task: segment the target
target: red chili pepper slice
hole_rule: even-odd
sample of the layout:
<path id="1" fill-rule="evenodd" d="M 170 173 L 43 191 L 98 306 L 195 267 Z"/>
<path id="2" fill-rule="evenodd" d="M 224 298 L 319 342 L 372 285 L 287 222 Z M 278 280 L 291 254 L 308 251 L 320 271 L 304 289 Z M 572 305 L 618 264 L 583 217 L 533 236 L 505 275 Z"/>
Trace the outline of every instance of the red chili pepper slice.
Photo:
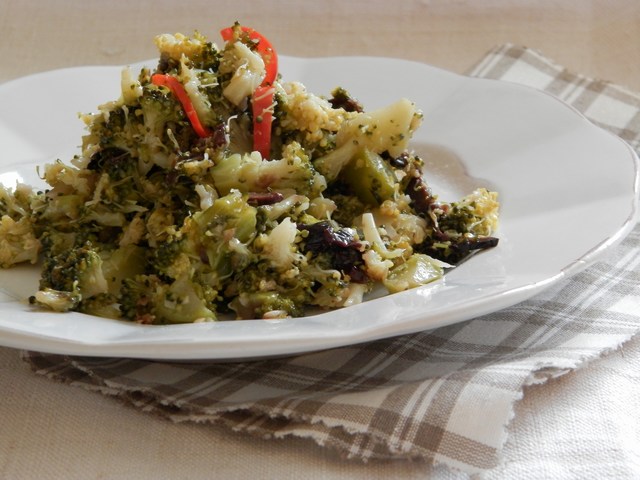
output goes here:
<path id="1" fill-rule="evenodd" d="M 272 106 L 274 102 L 274 95 L 275 89 L 271 86 L 276 78 L 278 70 L 278 58 L 275 50 L 267 39 L 263 35 L 249 27 L 241 26 L 241 31 L 247 34 L 250 40 L 256 41 L 256 50 L 261 56 L 265 64 L 266 75 L 261 84 L 254 92 L 252 98 L 253 126 L 254 137 L 253 150 L 259 152 L 265 160 L 270 155 L 271 139 L 271 130 L 273 118 Z M 220 32 L 222 37 L 225 41 L 229 41 L 233 38 L 234 32 L 233 26 L 224 29 Z"/>
<path id="2" fill-rule="evenodd" d="M 194 130 L 199 137 L 204 138 L 211 136 L 212 132 L 201 123 L 194 106 L 185 89 L 181 82 L 174 77 L 166 74 L 154 74 L 151 78 L 151 82 L 157 86 L 164 86 L 170 89 L 182 106 Z"/>
<path id="3" fill-rule="evenodd" d="M 261 154 L 263 159 L 269 158 L 270 154 L 271 138 L 271 130 L 273 118 L 272 108 L 275 89 L 271 86 L 258 86 L 254 92 L 252 100 L 252 108 L 254 121 L 253 124 L 253 149 Z"/>

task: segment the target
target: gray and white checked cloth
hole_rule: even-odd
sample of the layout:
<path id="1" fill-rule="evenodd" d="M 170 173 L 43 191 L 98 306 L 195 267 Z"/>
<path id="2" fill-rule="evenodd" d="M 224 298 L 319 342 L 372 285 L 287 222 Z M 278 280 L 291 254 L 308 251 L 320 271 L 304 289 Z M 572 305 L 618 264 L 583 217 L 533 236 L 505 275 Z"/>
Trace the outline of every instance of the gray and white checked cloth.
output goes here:
<path id="1" fill-rule="evenodd" d="M 145 412 L 154 412 L 175 421 L 216 422 L 238 431 L 265 438 L 308 437 L 346 457 L 356 459 L 421 458 L 429 463 L 446 465 L 468 473 L 483 473 L 498 465 L 515 404 L 523 395 L 523 387 L 559 376 L 618 347 L 640 330 L 640 226 L 636 229 L 602 261 L 526 302 L 473 320 L 440 329 L 289 358 L 240 363 L 168 363 L 125 359 L 73 357 L 26 352 L 22 355 L 34 371 L 54 379 L 114 396 Z M 469 74 L 519 83 L 550 92 L 578 109 L 598 125 L 617 134 L 637 150 L 640 145 L 640 95 L 610 83 L 570 73 L 531 49 L 506 44 L 491 51 Z"/>

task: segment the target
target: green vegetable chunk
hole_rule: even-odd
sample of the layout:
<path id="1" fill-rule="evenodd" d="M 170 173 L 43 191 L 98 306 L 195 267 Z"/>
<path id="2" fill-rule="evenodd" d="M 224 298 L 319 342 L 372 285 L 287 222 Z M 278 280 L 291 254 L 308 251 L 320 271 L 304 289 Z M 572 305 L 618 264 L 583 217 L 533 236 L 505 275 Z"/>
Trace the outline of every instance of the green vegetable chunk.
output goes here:
<path id="1" fill-rule="evenodd" d="M 413 254 L 408 261 L 391 269 L 387 277 L 383 283 L 390 293 L 395 293 L 419 286 L 424 285 L 442 277 L 443 273 L 443 269 L 441 265 L 429 256 L 424 254 Z"/>
<path id="2" fill-rule="evenodd" d="M 353 193 L 363 202 L 370 205 L 379 205 L 385 200 L 392 199 L 394 195 L 396 180 L 392 171 L 382 157 L 375 153 L 367 149 L 363 149 L 350 161 L 341 173 L 340 177 L 350 188 Z"/>

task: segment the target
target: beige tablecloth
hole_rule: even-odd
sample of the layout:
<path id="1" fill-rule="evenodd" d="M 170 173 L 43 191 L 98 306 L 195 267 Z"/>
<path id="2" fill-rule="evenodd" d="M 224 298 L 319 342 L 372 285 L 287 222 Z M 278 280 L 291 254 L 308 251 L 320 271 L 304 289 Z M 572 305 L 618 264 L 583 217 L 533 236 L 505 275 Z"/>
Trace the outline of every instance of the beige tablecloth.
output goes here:
<path id="1" fill-rule="evenodd" d="M 463 72 L 495 44 L 507 41 L 533 46 L 572 69 L 618 82 L 640 90 L 640 68 L 628 58 L 638 58 L 640 9 L 633 2 L 567 3 L 561 8 L 544 1 L 533 7 L 514 2 L 493 2 L 482 8 L 466 2 L 407 2 L 394 6 L 381 2 L 317 2 L 308 6 L 291 2 L 257 2 L 245 7 L 230 4 L 209 15 L 212 5 L 192 3 L 139 2 L 134 5 L 102 5 L 97 2 L 58 2 L 56 6 L 0 1 L 0 25 L 5 33 L 1 47 L 0 81 L 40 70 L 87 63 L 124 63 L 155 55 L 149 38 L 161 31 L 215 30 L 237 18 L 270 33 L 282 52 L 295 55 L 366 54 L 412 58 Z M 334 454 L 302 440 L 257 441 L 218 427 L 171 423 L 130 409 L 99 396 L 33 376 L 18 359 L 18 352 L 0 348 L 0 433 L 0 478 L 322 478 L 457 478 L 463 475 L 441 468 L 432 469 L 420 462 L 373 462 L 365 465 L 338 459 Z M 640 475 L 639 375 L 640 343 L 636 338 L 607 357 L 543 386 L 527 388 L 511 423 L 502 465 L 488 474 L 489 478 L 633 478 Z"/>

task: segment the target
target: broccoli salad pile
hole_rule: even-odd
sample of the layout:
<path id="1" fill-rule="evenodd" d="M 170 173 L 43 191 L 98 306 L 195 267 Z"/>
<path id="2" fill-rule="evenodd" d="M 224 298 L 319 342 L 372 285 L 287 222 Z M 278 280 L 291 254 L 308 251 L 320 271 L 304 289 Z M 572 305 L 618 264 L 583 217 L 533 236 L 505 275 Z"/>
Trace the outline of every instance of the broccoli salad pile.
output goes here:
<path id="1" fill-rule="evenodd" d="M 409 150 L 409 141 L 423 117 L 414 104 L 404 99 L 377 111 L 368 111 L 344 89 L 337 88 L 324 98 L 308 92 L 301 83 L 283 81 L 277 71 L 277 54 L 267 39 L 256 31 L 237 24 L 222 31 L 222 49 L 202 35 L 160 35 L 155 39 L 160 55 L 156 70 L 122 71 L 120 99 L 99 106 L 96 112 L 82 116 L 87 128 L 80 153 L 67 163 L 57 160 L 40 172 L 49 187 L 41 192 L 21 184 L 11 189 L 0 187 L 0 265 L 5 268 L 22 262 L 41 263 L 40 286 L 29 301 L 38 307 L 59 311 L 74 311 L 149 324 L 201 322 L 234 317 L 240 319 L 299 317 L 317 309 L 345 307 L 362 302 L 364 294 L 381 285 L 391 294 L 430 282 L 474 251 L 495 246 L 498 211 L 497 194 L 480 188 L 455 203 L 440 202 L 423 177 L 421 158 Z"/>

